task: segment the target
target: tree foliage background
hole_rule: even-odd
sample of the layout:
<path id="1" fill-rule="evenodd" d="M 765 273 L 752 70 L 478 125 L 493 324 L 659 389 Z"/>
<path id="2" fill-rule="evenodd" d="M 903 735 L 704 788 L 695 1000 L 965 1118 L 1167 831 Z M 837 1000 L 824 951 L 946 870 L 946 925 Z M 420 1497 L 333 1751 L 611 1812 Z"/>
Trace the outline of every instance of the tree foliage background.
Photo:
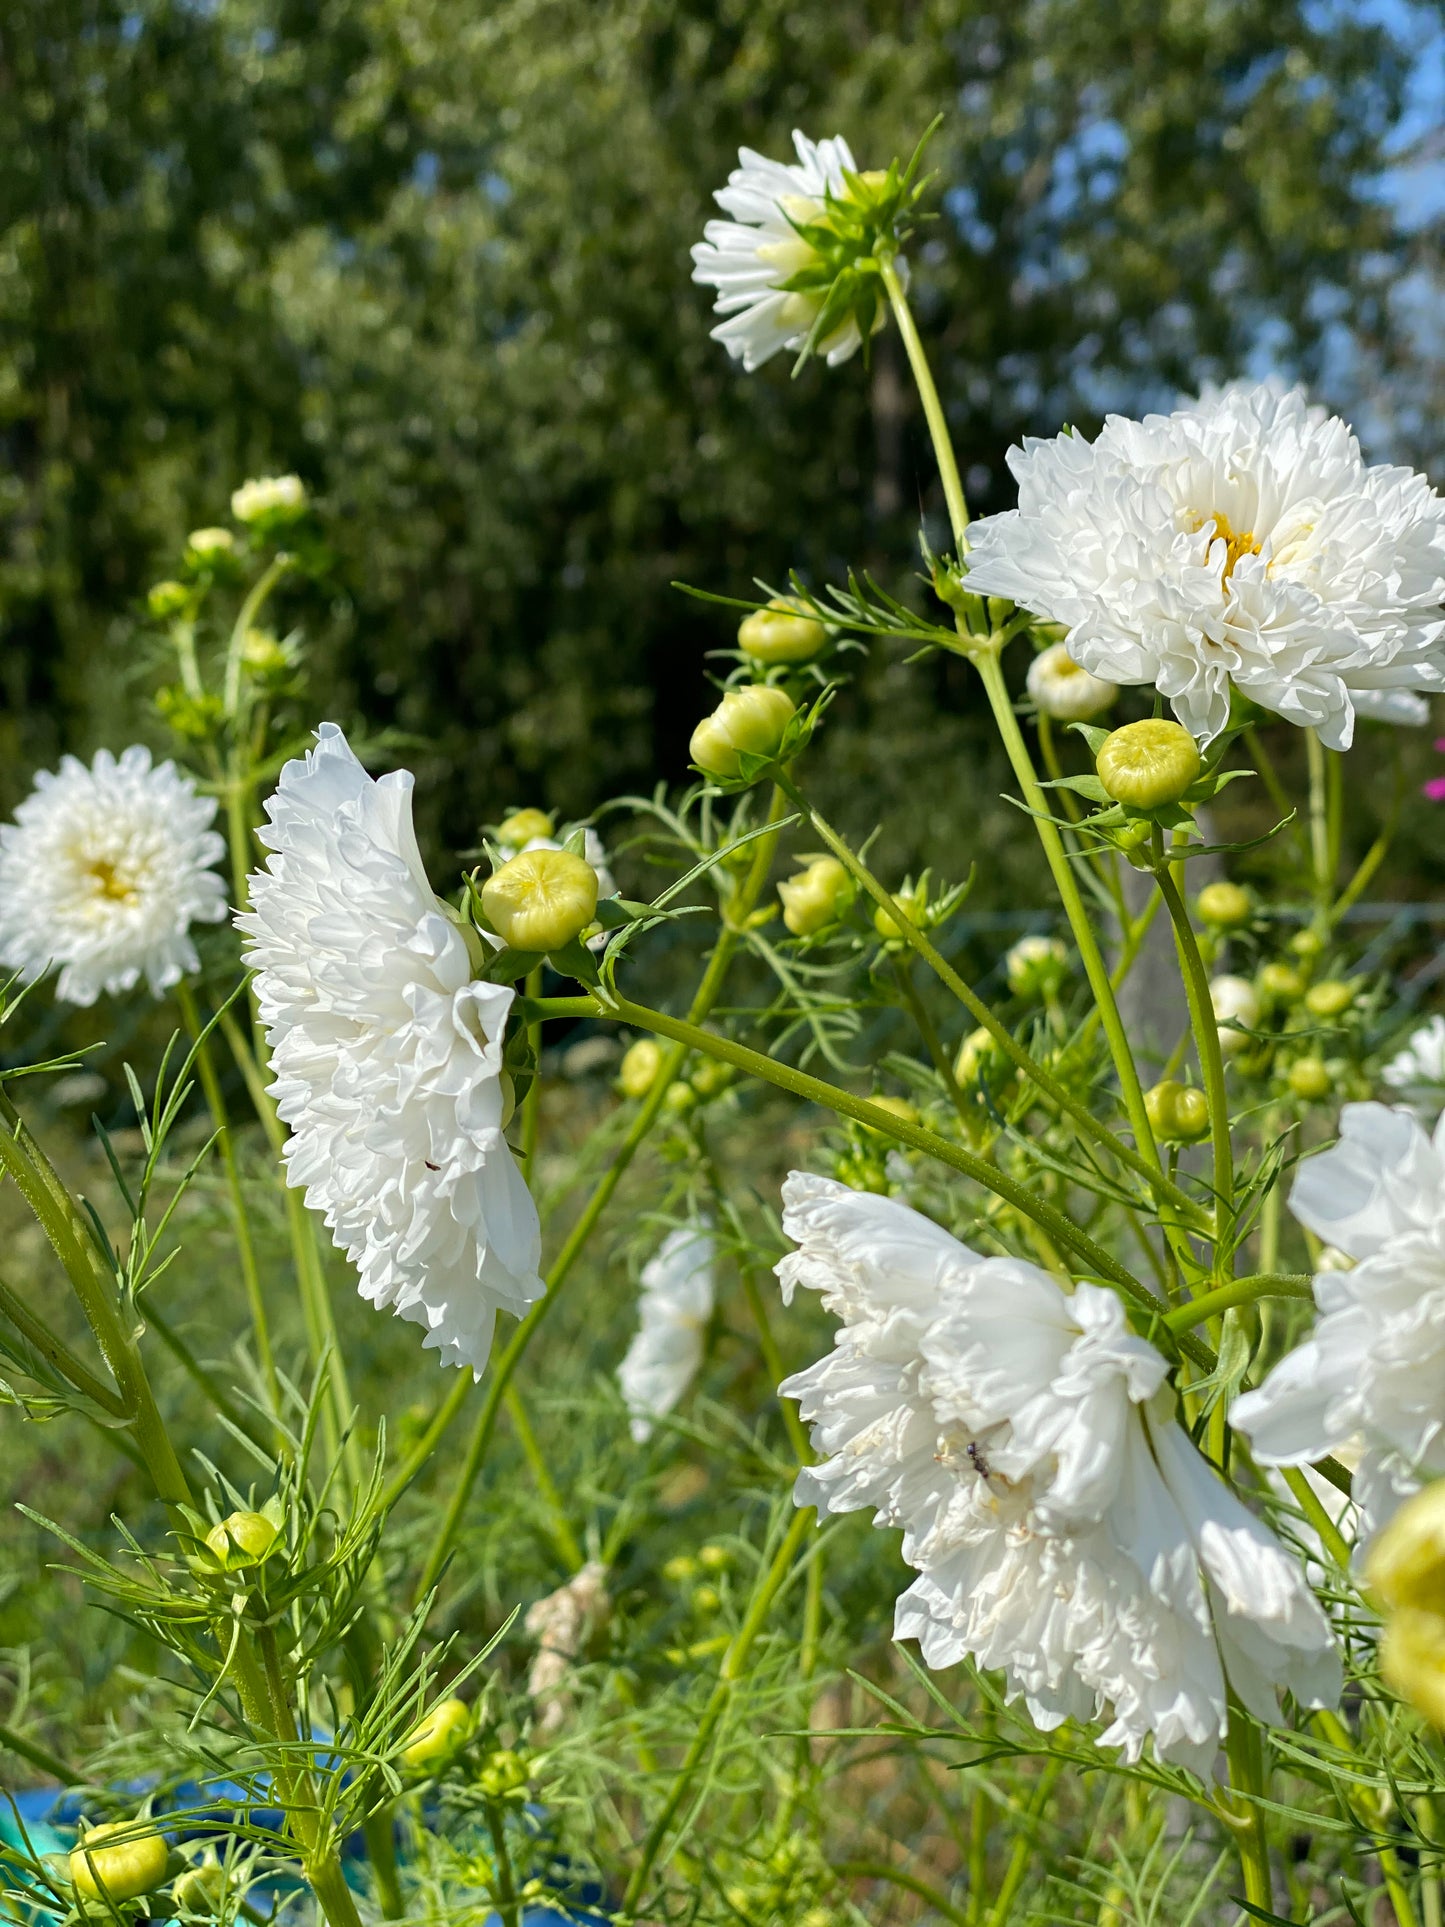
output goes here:
<path id="1" fill-rule="evenodd" d="M 11 806 L 37 763 L 114 736 L 145 655 L 140 599 L 194 525 L 217 521 L 243 475 L 297 468 L 322 499 L 336 560 L 327 598 L 293 612 L 325 640 L 325 680 L 310 707 L 429 740 L 413 752 L 432 836 L 457 848 L 508 804 L 539 801 L 579 813 L 619 788 L 684 771 L 687 733 L 705 698 L 706 651 L 731 639 L 724 614 L 678 595 L 674 579 L 737 595 L 794 567 L 819 580 L 861 560 L 905 593 L 927 459 L 888 336 L 866 370 L 739 373 L 709 337 L 708 293 L 690 286 L 688 252 L 741 143 L 782 153 L 791 128 L 847 133 L 863 166 L 907 150 L 937 112 L 938 213 L 914 242 L 915 289 L 978 511 L 1007 505 L 1009 441 L 1266 364 L 1315 378 L 1346 404 L 1420 384 L 1417 348 L 1399 332 L 1391 300 L 1434 237 L 1403 231 L 1378 179 L 1397 129 L 1423 9 L 1284 0 L 280 0 L 9 0 L 0 18 L 0 803 Z M 844 792 L 867 770 L 871 808 L 913 785 L 904 861 L 958 837 L 1001 828 L 988 738 L 961 667 L 873 662 L 829 729 L 830 782 Z M 1436 431 L 1416 407 L 1414 442 Z"/>

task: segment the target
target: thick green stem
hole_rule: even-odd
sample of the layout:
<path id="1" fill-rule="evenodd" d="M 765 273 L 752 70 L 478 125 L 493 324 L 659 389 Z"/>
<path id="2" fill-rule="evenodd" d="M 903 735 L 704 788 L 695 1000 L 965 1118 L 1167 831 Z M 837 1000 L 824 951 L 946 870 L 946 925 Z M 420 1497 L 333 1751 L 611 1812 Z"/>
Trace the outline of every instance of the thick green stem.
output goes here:
<path id="1" fill-rule="evenodd" d="M 1234 1168 L 1223 1057 L 1207 972 L 1185 907 L 1168 863 L 1160 863 L 1155 877 L 1172 922 L 1209 1109 L 1213 1164 L 1216 1265 L 1221 1262 L 1232 1226 L 1234 1207 Z"/>
<path id="2" fill-rule="evenodd" d="M 127 1416 L 127 1408 L 113 1389 L 98 1379 L 69 1349 L 62 1340 L 35 1317 L 11 1288 L 0 1279 L 0 1313 L 7 1317 L 24 1339 L 63 1377 L 78 1391 L 97 1405 L 112 1418 L 123 1419 Z"/>
<path id="3" fill-rule="evenodd" d="M 302 1762 L 297 1728 L 273 1625 L 261 1627 L 256 1637 L 263 1668 L 270 1730 L 285 1747 L 295 1749 L 297 1764 L 278 1767 L 276 1778 L 291 1829 L 303 1849 L 303 1863 L 308 1881 L 330 1927 L 361 1927 L 360 1917 L 340 1865 L 335 1845 L 321 1811 L 311 1772 Z"/>
<path id="4" fill-rule="evenodd" d="M 1240 1861 L 1247 1902 L 1266 1911 L 1273 1911 L 1273 1891 L 1263 1813 L 1257 1802 L 1265 1793 L 1265 1771 L 1259 1731 L 1237 1706 L 1231 1706 L 1226 1745 L 1231 1787 L 1243 1798 L 1225 1803 L 1221 1795 L 1221 1809 L 1235 1842 Z"/>
<path id="5" fill-rule="evenodd" d="M 622 1914 L 634 1919 L 660 1853 L 738 1683 L 744 1675 L 751 1649 L 766 1621 L 773 1603 L 792 1569 L 797 1552 L 816 1520 L 812 1507 L 800 1509 L 753 1594 L 745 1619 L 725 1652 L 715 1686 L 662 1809 L 650 1830 L 623 1897 Z"/>
<path id="6" fill-rule="evenodd" d="M 1313 1280 L 1309 1274 L 1261 1273 L 1235 1279 L 1199 1295 L 1165 1315 L 1163 1321 L 1173 1332 L 1185 1331 L 1205 1322 L 1236 1306 L 1274 1297 L 1307 1298 L 1311 1296 Z"/>
<path id="7" fill-rule="evenodd" d="M 196 1046 L 194 1062 L 215 1129 L 225 1174 L 238 1259 L 265 1386 L 273 1411 L 279 1411 L 281 1398 L 247 1205 L 231 1127 L 219 1078 L 211 1055 L 208 1036 L 189 985 L 183 980 L 175 990 L 183 1020 Z"/>
<path id="8" fill-rule="evenodd" d="M 1331 859 L 1326 751 L 1315 729 L 1307 728 L 1305 732 L 1310 789 L 1309 818 L 1313 892 L 1317 923 L 1328 924 L 1334 877 Z"/>
<path id="9" fill-rule="evenodd" d="M 504 1813 L 496 1801 L 487 1801 L 486 1806 L 488 1829 L 492 1842 L 495 1879 L 491 1896 L 503 1927 L 520 1927 L 521 1914 L 509 1845 L 506 1837 Z"/>
<path id="10" fill-rule="evenodd" d="M 882 276 L 922 403 L 939 470 L 955 546 L 960 556 L 966 551 L 969 514 L 947 420 L 903 286 L 891 261 L 882 265 Z"/>
<path id="11" fill-rule="evenodd" d="M 585 1556 L 568 1520 L 564 1504 L 532 1427 L 525 1405 L 515 1385 L 508 1384 L 505 1401 L 509 1418 L 547 1513 L 547 1529 L 560 1556 L 570 1572 L 577 1573 L 585 1563 Z"/>

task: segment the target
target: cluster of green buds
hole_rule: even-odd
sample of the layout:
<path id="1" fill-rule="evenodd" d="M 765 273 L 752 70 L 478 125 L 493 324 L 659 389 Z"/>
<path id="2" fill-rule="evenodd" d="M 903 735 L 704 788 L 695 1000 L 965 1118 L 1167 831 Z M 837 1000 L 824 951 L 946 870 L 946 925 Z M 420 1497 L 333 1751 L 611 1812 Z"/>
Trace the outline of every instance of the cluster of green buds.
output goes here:
<path id="1" fill-rule="evenodd" d="M 521 1804 L 526 1800 L 531 1781 L 531 1770 L 525 1755 L 514 1749 L 497 1749 L 486 1757 L 477 1771 L 475 1783 L 483 1798 L 490 1802 Z"/>
<path id="2" fill-rule="evenodd" d="M 1316 931 L 1307 928 L 1292 936 L 1287 953 L 1260 961 L 1250 977 L 1228 971 L 1211 979 L 1211 996 L 1220 1028 L 1221 1047 L 1242 1075 L 1272 1083 L 1275 1095 L 1305 1106 L 1327 1103 L 1339 1095 L 1369 1095 L 1365 1083 L 1351 1073 L 1351 1053 L 1359 1023 L 1361 983 L 1343 976 L 1318 974 L 1326 946 Z M 1258 928 L 1252 899 L 1240 886 L 1219 881 L 1204 888 L 1195 903 L 1213 956 L 1224 940 Z"/>
<path id="3" fill-rule="evenodd" d="M 773 1927 L 781 1921 L 796 1922 L 799 1927 L 833 1927 L 842 1917 L 835 1900 L 835 1878 L 816 1845 L 803 1834 L 789 1834 L 765 1856 L 749 1861 L 726 1886 L 724 1896 L 732 1917 L 750 1927 Z"/>
<path id="4" fill-rule="evenodd" d="M 828 855 L 820 855 L 808 862 L 791 877 L 779 883 L 778 890 L 784 925 L 792 935 L 801 939 L 811 939 L 834 927 L 852 906 L 856 892 L 852 878 L 840 860 Z"/>

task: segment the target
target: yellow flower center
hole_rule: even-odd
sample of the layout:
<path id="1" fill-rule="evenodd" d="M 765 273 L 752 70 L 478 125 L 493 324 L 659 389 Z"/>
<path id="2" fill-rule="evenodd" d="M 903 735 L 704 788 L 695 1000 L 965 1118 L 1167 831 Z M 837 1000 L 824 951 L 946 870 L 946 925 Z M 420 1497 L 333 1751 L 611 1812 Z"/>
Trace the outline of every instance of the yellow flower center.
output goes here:
<path id="1" fill-rule="evenodd" d="M 94 883 L 94 894 L 103 899 L 119 903 L 135 904 L 139 899 L 133 880 L 122 871 L 117 864 L 104 857 L 92 857 L 85 866 L 85 872 Z"/>
<path id="2" fill-rule="evenodd" d="M 1196 514 L 1191 516 L 1192 527 L 1199 531 L 1212 524 L 1211 547 L 1216 540 L 1224 540 L 1226 552 L 1220 586 L 1228 582 L 1238 562 L 1243 556 L 1261 553 L 1262 544 L 1252 530 L 1236 532 L 1224 514 L 1213 512 L 1208 515 Z"/>

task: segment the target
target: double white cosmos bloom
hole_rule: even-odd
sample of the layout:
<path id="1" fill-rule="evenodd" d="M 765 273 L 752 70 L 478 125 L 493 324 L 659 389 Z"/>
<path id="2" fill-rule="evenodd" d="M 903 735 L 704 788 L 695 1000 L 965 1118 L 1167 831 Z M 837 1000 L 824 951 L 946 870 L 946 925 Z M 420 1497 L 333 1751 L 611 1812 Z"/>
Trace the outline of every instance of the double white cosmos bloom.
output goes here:
<path id="1" fill-rule="evenodd" d="M 1331 1633 L 1297 1563 L 1212 1472 L 1177 1423 L 1163 1356 L 1128 1329 L 1116 1295 L 1083 1283 L 1068 1297 L 1046 1273 L 1019 1259 L 981 1257 L 905 1205 L 797 1172 L 786 1182 L 784 1231 L 799 1247 L 778 1266 L 785 1298 L 800 1284 L 818 1291 L 841 1322 L 832 1354 L 781 1386 L 797 1399 L 823 1462 L 799 1475 L 794 1496 L 826 1513 L 873 1507 L 877 1524 L 903 1528 L 903 1556 L 920 1574 L 896 1604 L 895 1636 L 916 1638 L 932 1668 L 970 1656 L 982 1667 L 1002 1669 L 1040 1727 L 1107 1717 L 1101 1741 L 1136 1761 L 1151 1734 L 1157 1754 L 1208 1774 L 1227 1726 L 1227 1685 L 1260 1720 L 1274 1721 L 1279 1690 L 1313 1707 L 1336 1702 L 1341 1668 Z"/>
<path id="2" fill-rule="evenodd" d="M 1301 1465 L 1344 1446 L 1361 1453 L 1351 1483 L 1363 1537 L 1374 1533 L 1425 1480 L 1445 1475 L 1445 1119 L 1431 1140 L 1408 1110 L 1367 1103 L 1343 1108 L 1339 1143 L 1302 1164 L 1291 1195 L 1291 1207 L 1301 1222 L 1334 1249 L 1357 1261 L 1353 1268 L 1322 1270 L 1313 1282 L 1318 1318 L 1308 1339 L 1280 1361 L 1261 1387 L 1235 1401 L 1230 1422 L 1249 1436 L 1257 1459 L 1269 1465 Z"/>
<path id="3" fill-rule="evenodd" d="M 1424 706 L 1413 692 L 1445 689 L 1445 503 L 1423 477 L 1402 468 L 1366 465 L 1348 425 L 1307 404 L 1302 391 L 1239 383 L 1142 422 L 1111 415 L 1095 442 L 1073 434 L 1027 441 L 1008 456 L 1019 486 L 1019 507 L 972 524 L 968 584 L 1068 626 L 1069 653 L 1081 667 L 1111 683 L 1154 685 L 1197 738 L 1210 741 L 1227 725 L 1231 681 L 1258 704 L 1299 725 L 1313 726 L 1331 748 L 1349 747 L 1357 712 L 1397 721 L 1424 721 Z"/>
<path id="4" fill-rule="evenodd" d="M 506 987 L 473 981 L 468 939 L 427 883 L 411 821 L 412 776 L 404 770 L 375 781 L 363 770 L 337 727 L 323 724 L 313 752 L 283 769 L 261 839 L 274 853 L 251 881 L 252 913 L 239 917 L 270 1047 L 279 1114 L 293 1133 L 286 1154 L 288 1179 L 325 1218 L 337 1244 L 358 1268 L 362 1296 L 422 1326 L 444 1362 L 483 1370 L 498 1308 L 520 1316 L 540 1294 L 540 1230 L 536 1209 L 502 1132 L 510 1098 L 502 1076 L 503 1035 L 514 992 Z"/>
<path id="5" fill-rule="evenodd" d="M 839 200 L 849 192 L 844 174 L 858 171 L 847 142 L 840 136 L 815 143 L 795 130 L 796 165 L 777 162 L 746 148 L 738 150 L 740 164 L 714 198 L 731 220 L 707 222 L 704 241 L 693 246 L 694 281 L 718 289 L 715 311 L 726 317 L 711 333 L 750 373 L 782 350 L 801 351 L 823 305 L 822 293 L 788 289 L 783 285 L 816 261 L 815 251 L 796 229 L 824 219 L 828 194 Z M 817 348 L 832 367 L 849 359 L 863 343 L 858 323 L 851 314 Z M 874 332 L 883 325 L 887 309 L 879 307 Z"/>
<path id="6" fill-rule="evenodd" d="M 655 1421 L 677 1407 L 701 1365 L 707 1326 L 713 1310 L 715 1245 L 711 1230 L 704 1226 L 684 1226 L 672 1230 L 640 1274 L 639 1327 L 619 1369 L 619 1382 L 629 1413 L 632 1438 L 641 1444 L 650 1437 Z"/>
<path id="7" fill-rule="evenodd" d="M 216 810 L 169 761 L 154 767 L 148 749 L 133 745 L 118 758 L 102 749 L 89 767 L 67 755 L 56 772 L 39 774 L 35 789 L 0 832 L 0 962 L 30 982 L 58 964 L 57 995 L 76 1005 L 91 1005 L 102 992 L 117 994 L 130 990 L 144 977 L 152 993 L 159 996 L 199 966 L 189 926 L 225 918 L 225 883 L 212 867 L 224 854 L 224 840 L 210 828 Z"/>

